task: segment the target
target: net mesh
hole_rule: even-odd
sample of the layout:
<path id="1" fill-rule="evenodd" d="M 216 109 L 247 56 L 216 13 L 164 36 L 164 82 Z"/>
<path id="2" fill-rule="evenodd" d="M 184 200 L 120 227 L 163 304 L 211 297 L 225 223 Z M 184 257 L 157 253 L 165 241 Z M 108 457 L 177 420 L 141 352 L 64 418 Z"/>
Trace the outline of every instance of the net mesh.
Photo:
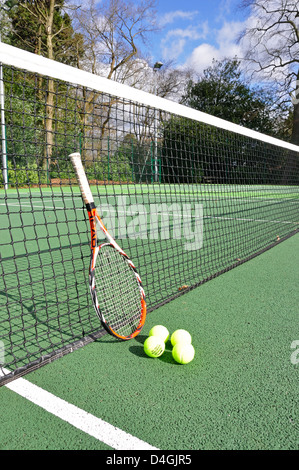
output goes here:
<path id="1" fill-rule="evenodd" d="M 104 244 L 99 249 L 94 270 L 95 278 L 95 284 L 97 299 L 101 313 L 107 325 L 120 336 L 127 337 L 135 332 L 140 323 L 141 315 L 141 291 L 136 276 L 127 259 L 114 248 L 110 245 Z"/>
<path id="2" fill-rule="evenodd" d="M 5 383 L 77 348 L 105 334 L 94 312 L 88 289 L 88 271 L 90 255 L 89 224 L 72 165 L 68 157 L 69 153 L 80 152 L 99 213 L 109 231 L 132 260 L 141 276 L 149 312 L 194 287 L 236 266 L 299 231 L 299 155 L 297 147 L 264 136 L 179 105 L 22 51 L 0 43 L 0 59 L 3 71 L 4 108 L 2 114 L 2 152 L 0 182 L 0 242 L 1 262 L 0 293 L 0 384 Z"/>

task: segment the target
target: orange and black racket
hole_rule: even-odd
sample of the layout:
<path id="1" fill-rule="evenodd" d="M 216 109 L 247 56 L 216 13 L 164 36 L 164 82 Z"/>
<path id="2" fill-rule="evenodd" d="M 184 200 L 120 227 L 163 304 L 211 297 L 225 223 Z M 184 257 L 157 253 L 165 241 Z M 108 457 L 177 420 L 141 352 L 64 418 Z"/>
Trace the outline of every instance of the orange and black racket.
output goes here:
<path id="1" fill-rule="evenodd" d="M 144 290 L 139 276 L 134 265 L 127 255 L 118 245 L 103 224 L 95 206 L 94 201 L 88 181 L 82 163 L 80 153 L 74 153 L 69 156 L 74 167 L 82 195 L 89 217 L 91 233 L 91 260 L 89 270 L 89 283 L 91 296 L 95 310 L 103 326 L 109 334 L 125 341 L 136 336 L 141 330 L 144 324 L 146 315 L 146 307 Z M 105 235 L 107 242 L 98 244 L 97 231 L 98 227 Z"/>

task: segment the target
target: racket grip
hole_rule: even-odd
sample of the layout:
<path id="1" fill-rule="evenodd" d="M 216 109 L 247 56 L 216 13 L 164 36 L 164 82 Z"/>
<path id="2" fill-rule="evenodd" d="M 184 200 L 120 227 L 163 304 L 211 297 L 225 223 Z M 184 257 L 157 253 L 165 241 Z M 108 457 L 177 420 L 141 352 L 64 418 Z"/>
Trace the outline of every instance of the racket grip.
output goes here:
<path id="1" fill-rule="evenodd" d="M 85 204 L 89 204 L 94 202 L 92 194 L 89 185 L 84 168 L 82 162 L 80 153 L 73 153 L 69 155 L 69 156 L 75 170 L 80 189 Z"/>

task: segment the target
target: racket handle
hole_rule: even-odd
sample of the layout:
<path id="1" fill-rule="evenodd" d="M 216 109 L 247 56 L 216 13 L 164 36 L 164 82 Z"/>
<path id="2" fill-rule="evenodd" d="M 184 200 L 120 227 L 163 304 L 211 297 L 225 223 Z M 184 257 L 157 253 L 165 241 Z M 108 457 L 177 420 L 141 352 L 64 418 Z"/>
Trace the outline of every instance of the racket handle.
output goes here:
<path id="1" fill-rule="evenodd" d="M 94 202 L 92 194 L 89 185 L 84 168 L 82 162 L 80 153 L 73 153 L 68 156 L 71 160 L 76 173 L 77 178 L 83 199 L 86 205 Z"/>

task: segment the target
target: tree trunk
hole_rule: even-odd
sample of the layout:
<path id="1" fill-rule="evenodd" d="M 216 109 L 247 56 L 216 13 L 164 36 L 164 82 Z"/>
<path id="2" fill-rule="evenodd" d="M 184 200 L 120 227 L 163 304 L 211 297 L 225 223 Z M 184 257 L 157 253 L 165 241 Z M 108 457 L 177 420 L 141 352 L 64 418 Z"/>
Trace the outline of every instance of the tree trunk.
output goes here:
<path id="1" fill-rule="evenodd" d="M 43 166 L 44 171 L 50 169 L 52 153 L 53 145 L 53 126 L 54 104 L 54 80 L 49 78 L 48 83 L 47 92 L 46 109 L 45 132 L 45 150 Z"/>
<path id="2" fill-rule="evenodd" d="M 298 103 L 294 105 L 294 109 L 293 124 L 291 142 L 294 144 L 299 146 L 299 102 Z M 298 99 L 299 101 L 299 96 L 298 95 Z"/>
<path id="3" fill-rule="evenodd" d="M 54 104 L 54 79 L 48 79 L 47 90 L 46 109 L 45 132 L 45 148 L 43 166 L 43 170 L 49 171 L 51 163 L 52 152 L 53 146 L 53 126 Z M 55 0 L 51 0 L 49 12 L 46 23 L 47 45 L 47 52 L 48 58 L 53 60 L 54 57 L 53 52 L 53 40 L 52 42 L 53 26 L 54 10 Z"/>
<path id="4" fill-rule="evenodd" d="M 293 151 L 288 151 L 286 157 L 286 161 L 283 173 L 282 175 L 281 184 L 285 185 L 286 184 L 298 184 L 299 160 L 299 152 L 297 153 Z M 299 146 L 299 102 L 294 105 L 293 127 L 292 130 L 291 143 L 295 145 Z"/>

